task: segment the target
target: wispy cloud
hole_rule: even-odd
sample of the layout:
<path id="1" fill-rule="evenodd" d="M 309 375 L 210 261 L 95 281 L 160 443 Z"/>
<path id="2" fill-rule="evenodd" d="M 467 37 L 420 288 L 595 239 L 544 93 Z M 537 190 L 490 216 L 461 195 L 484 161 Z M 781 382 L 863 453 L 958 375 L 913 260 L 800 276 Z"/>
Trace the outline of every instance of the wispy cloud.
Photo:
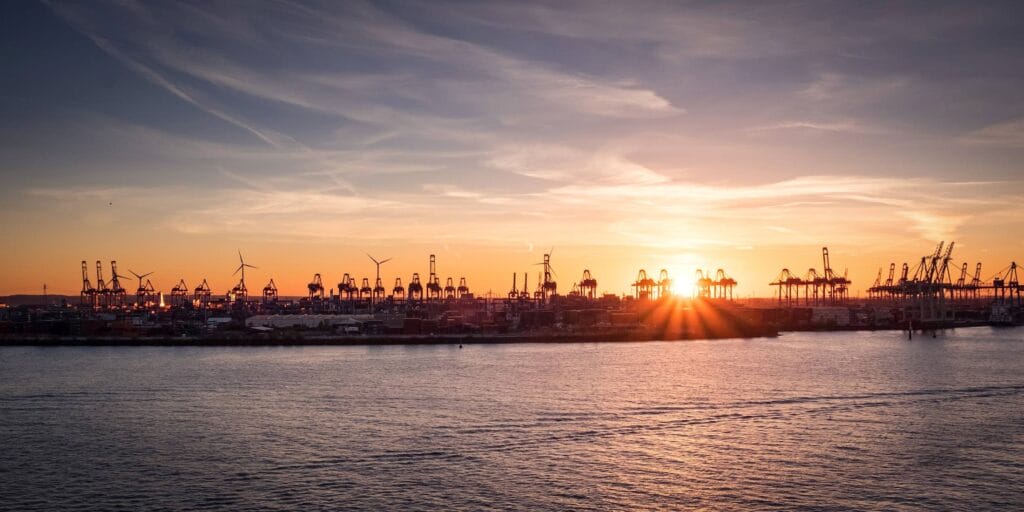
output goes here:
<path id="1" fill-rule="evenodd" d="M 224 111 L 217 107 L 197 98 L 182 87 L 174 83 L 158 71 L 123 52 L 109 39 L 83 28 L 82 32 L 98 47 L 150 82 L 162 88 L 173 95 L 211 115 L 238 127 L 248 132 L 264 142 L 274 146 L 282 145 L 273 136 L 245 121 Z M 72 19 L 77 19 L 76 13 L 59 8 L 54 4 L 49 4 L 59 12 Z"/>
<path id="2" fill-rule="evenodd" d="M 807 100 L 818 102 L 837 102 L 848 105 L 874 101 L 894 93 L 909 86 L 910 78 L 903 76 L 864 76 L 830 72 L 824 72 L 817 75 L 815 79 L 798 91 L 800 96 Z"/>
<path id="3" fill-rule="evenodd" d="M 961 142 L 971 145 L 1016 148 L 1024 148 L 1024 118 L 1020 118 L 991 125 L 971 132 L 961 138 Z"/>
<path id="4" fill-rule="evenodd" d="M 753 132 L 766 132 L 784 130 L 788 131 L 795 130 L 832 133 L 852 133 L 861 134 L 884 133 L 884 130 L 868 126 L 855 121 L 835 121 L 831 122 L 811 121 L 788 121 L 784 122 L 750 128 L 746 131 Z"/>
<path id="5" fill-rule="evenodd" d="M 560 182 L 589 181 L 606 184 L 649 184 L 667 182 L 668 178 L 648 168 L 629 160 L 626 156 L 612 148 L 606 149 L 596 148 L 582 149 L 546 144 L 532 144 L 534 145 L 506 146 L 496 148 L 488 163 L 493 168 L 510 171 L 525 176 Z"/>
<path id="6" fill-rule="evenodd" d="M 1016 197 L 999 191 L 999 183 L 984 187 L 990 198 L 989 204 L 947 203 L 940 198 L 956 188 L 954 184 L 923 180 L 819 176 L 758 185 L 710 185 L 688 182 L 572 185 L 555 188 L 543 193 L 515 194 L 475 190 L 452 184 L 427 184 L 421 191 L 397 194 L 342 195 L 300 188 L 270 190 L 248 187 L 201 193 L 178 205 L 190 212 L 188 216 L 164 219 L 164 227 L 186 234 L 247 235 L 285 239 L 302 238 L 367 241 L 394 240 L 426 242 L 439 236 L 486 245 L 545 239 L 571 245 L 620 244 L 624 241 L 647 247 L 679 247 L 798 244 L 830 237 L 841 225 L 844 239 L 880 242 L 908 235 L 926 240 L 954 238 L 965 223 L 983 221 L 995 205 L 1011 205 Z M 35 188 L 28 191 L 33 197 L 76 209 L 110 198 L 140 207 L 167 195 L 180 195 L 181 190 L 127 188 L 75 187 L 71 188 Z M 908 220 L 907 231 L 891 230 L 894 217 Z M 466 214 L 466 202 L 472 202 L 472 215 Z M 903 202 L 888 201 L 893 195 L 904 198 Z"/>

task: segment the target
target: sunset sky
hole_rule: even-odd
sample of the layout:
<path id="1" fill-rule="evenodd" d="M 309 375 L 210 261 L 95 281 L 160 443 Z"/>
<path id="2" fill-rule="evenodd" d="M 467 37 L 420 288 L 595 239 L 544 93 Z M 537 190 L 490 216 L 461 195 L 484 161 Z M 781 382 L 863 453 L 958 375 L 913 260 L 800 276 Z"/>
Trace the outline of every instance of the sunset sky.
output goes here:
<path id="1" fill-rule="evenodd" d="M 122 273 L 155 271 L 152 282 L 165 293 L 182 277 L 190 287 L 206 277 L 217 294 L 231 286 L 239 248 L 256 268 L 248 274 L 251 291 L 273 277 L 284 294 L 301 294 L 315 271 L 333 288 L 344 272 L 373 277 L 367 253 L 395 259 L 382 268 L 389 289 L 395 276 L 426 275 L 428 254 L 437 254 L 441 278 L 465 276 L 474 292 L 507 293 L 513 272 L 530 272 L 531 288 L 543 253 L 553 247 L 560 291 L 566 292 L 588 267 L 604 292 L 627 293 L 638 269 L 667 269 L 685 283 L 697 268 L 724 269 L 739 281 L 738 295 L 768 295 L 770 280 L 785 266 L 801 273 L 821 266 L 820 247 L 829 246 L 837 272 L 849 269 L 855 295 L 872 284 L 879 267 L 915 261 L 941 240 L 957 240 L 956 263 L 984 261 L 986 278 L 1024 254 L 1024 4 L 1018 2 L 727 2 L 183 2 L 0 2 L 0 202 L 0 293 L 78 293 L 80 260 L 118 260 Z"/>

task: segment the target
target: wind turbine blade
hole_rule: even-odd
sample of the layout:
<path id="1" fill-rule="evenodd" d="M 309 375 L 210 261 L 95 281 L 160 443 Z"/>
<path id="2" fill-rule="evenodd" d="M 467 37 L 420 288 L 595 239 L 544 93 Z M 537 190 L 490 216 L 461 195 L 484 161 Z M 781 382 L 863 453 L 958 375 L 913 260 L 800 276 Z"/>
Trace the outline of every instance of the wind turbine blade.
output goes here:
<path id="1" fill-rule="evenodd" d="M 243 266 L 241 264 L 232 275 L 234 275 L 238 274 L 238 272 L 242 270 Z"/>
<path id="2" fill-rule="evenodd" d="M 380 264 L 383 264 L 387 262 L 392 260 L 394 258 L 388 258 L 380 262 Z"/>
<path id="3" fill-rule="evenodd" d="M 239 262 L 244 264 L 244 261 L 240 252 L 240 250 L 238 250 L 238 255 L 240 260 L 241 261 Z"/>
<path id="4" fill-rule="evenodd" d="M 246 264 L 244 264 L 244 266 L 249 268 L 258 269 L 258 267 L 252 265 Z"/>

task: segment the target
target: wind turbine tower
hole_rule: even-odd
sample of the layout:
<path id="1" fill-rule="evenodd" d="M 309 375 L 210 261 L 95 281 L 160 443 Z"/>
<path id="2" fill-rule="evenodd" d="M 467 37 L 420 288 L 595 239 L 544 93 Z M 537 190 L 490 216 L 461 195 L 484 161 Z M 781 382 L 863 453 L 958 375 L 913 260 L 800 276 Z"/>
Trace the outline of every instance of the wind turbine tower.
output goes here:
<path id="1" fill-rule="evenodd" d="M 247 296 L 247 289 L 245 281 L 245 269 L 248 268 L 256 269 L 259 268 L 245 263 L 239 249 L 238 253 L 239 257 L 240 265 L 232 275 L 241 274 L 239 283 L 232 289 L 230 295 L 234 296 L 234 301 L 240 301 L 245 303 Z"/>
<path id="2" fill-rule="evenodd" d="M 379 299 L 383 299 L 385 289 L 381 281 L 380 270 L 381 265 L 389 261 L 394 258 L 389 258 L 379 261 L 372 256 L 368 254 L 366 255 L 376 264 L 376 276 L 375 285 L 372 292 L 371 299 L 371 304 L 375 304 Z"/>

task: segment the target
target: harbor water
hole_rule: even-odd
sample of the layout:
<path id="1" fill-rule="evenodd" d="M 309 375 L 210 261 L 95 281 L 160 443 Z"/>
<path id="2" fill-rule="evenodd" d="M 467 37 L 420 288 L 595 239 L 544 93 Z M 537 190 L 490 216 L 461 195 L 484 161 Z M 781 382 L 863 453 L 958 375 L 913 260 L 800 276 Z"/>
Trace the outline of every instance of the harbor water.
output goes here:
<path id="1" fill-rule="evenodd" d="M 1024 508 L 1024 329 L 971 328 L 907 338 L 900 332 L 785 333 L 779 338 L 675 342 L 345 347 L 2 347 L 0 356 L 0 508 L 15 510 L 285 510 L 347 509 L 534 510 L 684 509 L 833 510 L 1000 510 Z"/>

